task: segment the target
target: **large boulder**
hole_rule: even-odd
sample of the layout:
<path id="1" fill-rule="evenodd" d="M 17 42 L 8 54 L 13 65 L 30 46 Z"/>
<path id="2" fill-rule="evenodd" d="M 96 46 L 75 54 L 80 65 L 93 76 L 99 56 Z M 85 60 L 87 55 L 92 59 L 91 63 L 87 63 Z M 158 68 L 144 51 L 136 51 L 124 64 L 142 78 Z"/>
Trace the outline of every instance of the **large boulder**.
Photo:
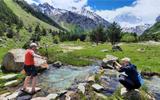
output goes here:
<path id="1" fill-rule="evenodd" d="M 100 65 L 104 68 L 109 69 L 114 69 L 113 63 L 114 65 L 113 61 L 118 61 L 118 57 L 116 57 L 112 55 L 106 55 L 106 57 L 102 60 L 102 64 Z"/>
<path id="2" fill-rule="evenodd" d="M 59 68 L 63 65 L 61 61 L 57 61 L 53 63 L 52 66 L 58 68 Z"/>
<path id="3" fill-rule="evenodd" d="M 78 85 L 78 89 L 84 94 L 85 93 L 85 89 L 86 83 L 79 83 Z"/>
<path id="4" fill-rule="evenodd" d="M 118 51 L 123 51 L 121 47 L 118 45 L 114 45 L 113 44 L 112 49 L 113 52 Z"/>
<path id="5" fill-rule="evenodd" d="M 9 51 L 7 52 L 9 53 L 5 54 L 5 55 L 2 62 L 2 67 L 1 67 L 4 72 L 20 72 L 23 68 L 24 61 L 25 55 L 25 51 L 27 50 L 23 49 L 13 49 Z M 49 66 L 46 66 L 47 62 L 48 61 L 38 58 L 33 59 L 35 60 L 35 65 L 37 66 L 41 66 L 41 68 L 45 68 Z"/>

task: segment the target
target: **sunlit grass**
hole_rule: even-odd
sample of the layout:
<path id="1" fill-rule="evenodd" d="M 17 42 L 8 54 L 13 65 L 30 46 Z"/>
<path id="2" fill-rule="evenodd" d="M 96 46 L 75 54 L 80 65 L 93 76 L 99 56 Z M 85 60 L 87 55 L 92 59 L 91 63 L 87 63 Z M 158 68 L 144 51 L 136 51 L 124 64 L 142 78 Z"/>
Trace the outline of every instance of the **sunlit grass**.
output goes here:
<path id="1" fill-rule="evenodd" d="M 23 22 L 25 26 L 33 26 L 33 27 L 37 25 L 38 24 L 42 25 L 41 26 L 49 29 L 58 30 L 58 29 L 44 22 L 37 18 L 26 12 L 17 4 L 12 0 L 4 0 L 4 1 L 11 10 L 12 8 L 13 13 L 15 13 Z"/>
<path id="2" fill-rule="evenodd" d="M 72 51 L 72 52 L 63 53 L 62 51 L 62 47 L 61 49 L 59 44 L 51 48 L 48 48 L 49 56 L 49 58 L 51 62 L 54 61 L 59 60 L 65 63 L 73 65 L 77 65 L 82 66 L 87 65 L 91 63 L 88 59 L 94 59 L 101 60 L 107 55 L 111 55 L 109 54 L 116 56 L 120 59 L 124 57 L 128 57 L 131 58 L 133 64 L 137 65 L 137 66 L 139 70 L 148 70 L 158 72 L 160 71 L 160 51 L 159 52 L 160 46 L 156 45 L 144 45 L 135 43 L 125 44 L 122 45 L 123 52 L 113 52 L 111 49 L 112 46 L 108 43 L 104 44 L 100 44 L 97 46 L 92 46 L 92 44 L 91 43 L 81 42 L 80 43 L 74 42 L 66 42 L 62 44 L 64 45 L 77 46 L 83 46 L 84 48 L 84 49 Z M 142 48 L 146 50 L 143 52 L 138 51 L 137 49 L 141 49 Z M 108 52 L 102 52 L 103 49 L 108 49 Z"/>

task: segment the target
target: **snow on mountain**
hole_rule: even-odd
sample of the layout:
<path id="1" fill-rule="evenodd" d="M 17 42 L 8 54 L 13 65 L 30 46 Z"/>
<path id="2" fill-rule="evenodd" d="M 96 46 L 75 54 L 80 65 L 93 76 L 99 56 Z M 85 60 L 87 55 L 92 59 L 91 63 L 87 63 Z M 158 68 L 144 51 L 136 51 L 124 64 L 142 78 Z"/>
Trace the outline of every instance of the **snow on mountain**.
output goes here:
<path id="1" fill-rule="evenodd" d="M 43 13 L 47 15 L 51 18 L 57 22 L 63 22 L 71 24 L 73 24 L 82 28 L 83 29 L 93 29 L 97 27 L 97 26 L 101 24 L 102 25 L 105 27 L 107 27 L 110 23 L 95 13 L 88 10 L 84 7 L 80 9 L 75 8 L 77 7 L 72 7 L 71 11 L 63 9 L 55 8 L 47 3 L 43 3 L 45 4 L 40 4 L 36 6 L 34 4 L 34 8 Z"/>
<path id="2" fill-rule="evenodd" d="M 160 16 L 159 15 L 156 19 L 156 22 L 160 22 Z"/>
<path id="3" fill-rule="evenodd" d="M 125 27 L 121 30 L 124 32 L 137 33 L 139 35 L 140 35 L 147 29 L 151 27 L 151 25 L 149 24 L 143 24 L 145 25 L 141 25 L 133 27 Z"/>

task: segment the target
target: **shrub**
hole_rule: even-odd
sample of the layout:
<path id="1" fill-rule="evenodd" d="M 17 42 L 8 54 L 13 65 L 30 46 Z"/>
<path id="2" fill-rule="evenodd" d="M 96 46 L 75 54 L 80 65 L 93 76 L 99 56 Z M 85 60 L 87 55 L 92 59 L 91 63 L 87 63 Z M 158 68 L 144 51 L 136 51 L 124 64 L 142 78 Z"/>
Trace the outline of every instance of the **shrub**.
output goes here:
<path id="1" fill-rule="evenodd" d="M 53 36 L 53 43 L 57 44 L 60 43 L 60 39 L 58 35 L 54 35 L 56 36 Z"/>
<path id="2" fill-rule="evenodd" d="M 129 34 L 125 34 L 124 36 L 123 34 L 121 41 L 124 42 L 136 42 L 136 39 L 133 35 Z"/>
<path id="3" fill-rule="evenodd" d="M 7 32 L 6 36 L 9 38 L 13 38 L 14 34 L 13 30 L 9 28 L 8 30 L 7 28 Z"/>

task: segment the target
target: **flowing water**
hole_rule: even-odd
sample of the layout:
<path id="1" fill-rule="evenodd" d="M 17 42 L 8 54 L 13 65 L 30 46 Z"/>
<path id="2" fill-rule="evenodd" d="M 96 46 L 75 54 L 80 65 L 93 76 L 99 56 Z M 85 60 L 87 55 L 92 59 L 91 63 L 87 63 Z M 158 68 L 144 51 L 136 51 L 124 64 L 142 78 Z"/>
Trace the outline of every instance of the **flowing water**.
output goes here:
<path id="1" fill-rule="evenodd" d="M 155 100 L 160 100 L 160 78 L 156 76 L 153 76 L 155 77 L 151 77 L 150 79 L 145 80 L 145 83 L 147 87 L 149 92 L 153 95 L 155 95 L 153 96 L 157 99 Z"/>
<path id="2" fill-rule="evenodd" d="M 58 69 L 57 68 L 53 68 L 53 67 L 48 70 L 46 70 L 41 76 L 40 74 L 39 81 L 39 86 L 46 90 L 50 92 L 54 92 L 64 90 L 70 87 L 71 87 L 72 84 L 76 82 L 74 81 L 81 81 L 85 80 L 86 77 L 97 72 L 99 69 L 99 67 L 94 65 L 93 66 L 83 67 L 78 67 L 68 66 L 64 66 Z"/>
<path id="3" fill-rule="evenodd" d="M 91 65 L 93 66 L 83 67 L 78 67 L 68 66 L 64 66 L 60 68 L 56 68 L 52 67 L 48 70 L 46 70 L 43 74 L 39 76 L 39 81 L 38 83 L 39 87 L 44 88 L 42 89 L 46 91 L 44 92 L 51 93 L 61 91 L 71 87 L 73 83 L 74 85 L 75 83 L 75 81 L 83 81 L 85 80 L 87 76 L 94 74 L 99 71 L 99 67 L 95 65 Z M 112 70 L 106 70 L 105 73 L 106 73 L 103 77 L 105 87 L 107 87 L 107 88 L 105 92 L 104 90 L 105 94 L 110 94 L 114 93 L 114 92 L 119 85 L 118 79 L 117 77 L 118 73 L 112 72 Z M 155 96 L 156 100 L 160 100 L 160 78 L 158 77 L 153 77 L 149 79 L 145 79 L 145 83 L 150 93 L 151 93 Z"/>

